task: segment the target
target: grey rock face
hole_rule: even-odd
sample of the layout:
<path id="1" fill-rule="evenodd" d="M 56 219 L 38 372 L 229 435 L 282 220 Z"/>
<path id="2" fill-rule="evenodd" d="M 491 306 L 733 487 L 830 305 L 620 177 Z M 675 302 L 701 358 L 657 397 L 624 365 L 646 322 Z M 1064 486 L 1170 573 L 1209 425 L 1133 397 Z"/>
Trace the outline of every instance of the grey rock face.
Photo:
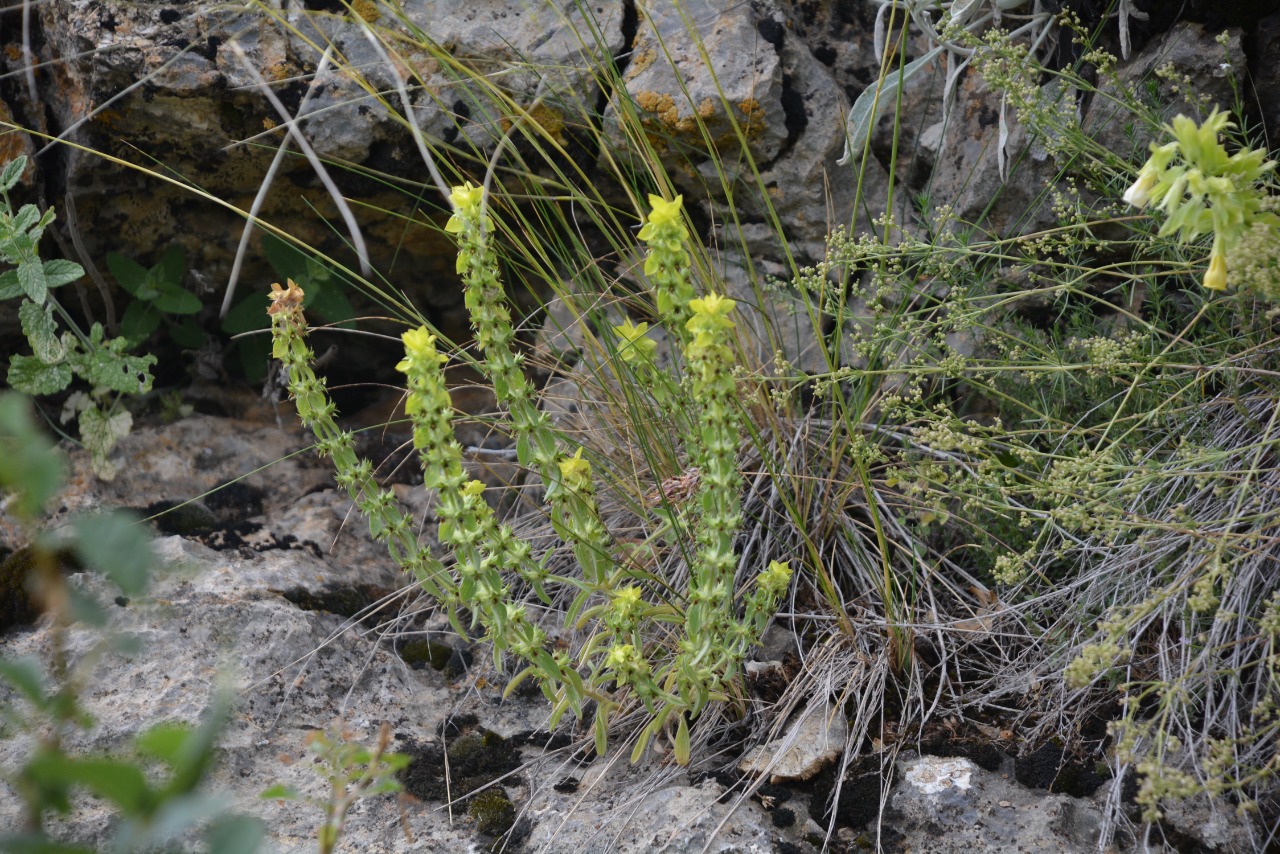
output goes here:
<path id="1" fill-rule="evenodd" d="M 928 852 L 932 854 L 971 854 L 975 852 L 1064 852 L 1095 852 L 1102 818 L 1099 810 L 1090 804 L 1060 795 L 1049 795 L 1020 788 L 1001 775 L 986 772 L 967 759 L 925 756 L 899 763 L 898 779 L 891 793 L 881 826 L 887 833 L 884 843 L 888 850 Z"/>

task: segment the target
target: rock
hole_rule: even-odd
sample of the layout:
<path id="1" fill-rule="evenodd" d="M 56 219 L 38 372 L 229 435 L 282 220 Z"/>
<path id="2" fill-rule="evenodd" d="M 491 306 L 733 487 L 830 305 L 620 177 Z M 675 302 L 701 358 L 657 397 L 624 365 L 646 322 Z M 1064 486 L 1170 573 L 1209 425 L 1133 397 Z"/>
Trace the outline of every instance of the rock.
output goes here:
<path id="1" fill-rule="evenodd" d="M 881 824 L 885 834 L 881 841 L 886 850 L 927 851 L 931 854 L 971 854 L 975 852 L 1096 852 L 1101 824 L 1101 812 L 1092 804 L 1057 795 L 1044 795 L 1017 787 L 1007 777 L 983 770 L 967 759 L 925 756 L 898 763 L 899 777 L 891 792 Z"/>
<path id="2" fill-rule="evenodd" d="M 811 779 L 845 751 L 848 734 L 848 723 L 839 707 L 829 702 L 816 704 L 805 709 L 801 716 L 790 724 L 784 735 L 747 753 L 738 764 L 739 770 L 749 774 L 770 774 L 770 784 Z"/>
<path id="3" fill-rule="evenodd" d="M 1239 28 L 1226 29 L 1226 46 L 1216 41 L 1225 30 L 1192 23 L 1178 23 L 1162 36 L 1150 42 L 1119 70 L 1118 83 L 1149 107 L 1155 108 L 1162 122 L 1167 123 L 1176 115 L 1184 114 L 1200 122 L 1215 106 L 1226 111 L 1232 108 L 1236 97 L 1232 78 L 1247 65 Z M 1164 138 L 1164 132 L 1156 127 L 1133 122 L 1128 111 L 1116 106 L 1115 101 L 1123 96 L 1112 83 L 1105 83 L 1091 99 L 1082 121 L 1082 128 L 1100 145 L 1139 165 L 1147 156 L 1149 143 Z"/>

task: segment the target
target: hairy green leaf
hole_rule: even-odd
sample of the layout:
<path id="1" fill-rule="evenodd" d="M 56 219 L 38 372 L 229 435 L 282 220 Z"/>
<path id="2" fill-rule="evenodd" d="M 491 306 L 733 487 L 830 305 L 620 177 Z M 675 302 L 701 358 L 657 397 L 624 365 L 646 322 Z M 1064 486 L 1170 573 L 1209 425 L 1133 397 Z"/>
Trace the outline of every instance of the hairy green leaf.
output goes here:
<path id="1" fill-rule="evenodd" d="M 25 299 L 19 307 L 19 316 L 24 333 L 32 347 L 35 357 L 48 364 L 57 364 L 67 356 L 67 349 L 57 334 L 57 325 L 53 315 L 53 307 L 49 303 L 41 306 Z"/>
<path id="2" fill-rule="evenodd" d="M 7 379 L 11 388 L 24 393 L 35 396 L 50 394 L 63 390 L 69 385 L 72 379 L 72 369 L 68 363 L 48 364 L 37 357 L 16 355 L 11 358 Z"/>
<path id="3" fill-rule="evenodd" d="M 84 269 L 77 263 L 63 259 L 53 259 L 42 263 L 47 287 L 51 289 L 73 282 L 84 276 Z"/>

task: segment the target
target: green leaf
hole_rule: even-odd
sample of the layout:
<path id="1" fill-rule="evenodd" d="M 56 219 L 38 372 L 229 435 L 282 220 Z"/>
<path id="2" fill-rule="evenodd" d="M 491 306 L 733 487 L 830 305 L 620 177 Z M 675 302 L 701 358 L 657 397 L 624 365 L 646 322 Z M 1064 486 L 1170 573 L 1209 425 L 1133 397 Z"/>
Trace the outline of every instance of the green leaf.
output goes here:
<path id="1" fill-rule="evenodd" d="M 165 313 L 181 315 L 195 314 L 204 306 L 198 297 L 176 285 L 162 285 L 160 293 L 155 302 L 156 307 Z"/>
<path id="2" fill-rule="evenodd" d="M 178 762 L 187 739 L 191 737 L 192 729 L 189 725 L 178 723 L 164 723 L 152 726 L 135 738 L 135 744 L 142 754 L 164 761 L 167 765 L 173 765 Z"/>
<path id="3" fill-rule="evenodd" d="M 18 355 L 11 358 L 7 379 L 9 386 L 15 390 L 34 396 L 51 394 L 65 389 L 71 383 L 72 373 L 70 365 L 66 363 L 50 365 L 35 357 Z"/>
<path id="4" fill-rule="evenodd" d="M 259 796 L 262 799 L 274 799 L 299 800 L 303 797 L 297 790 L 289 786 L 282 784 L 276 784 L 263 791 Z"/>
<path id="5" fill-rule="evenodd" d="M 6 193 L 14 187 L 20 179 L 27 166 L 27 159 L 25 155 L 21 155 L 8 163 L 0 174 L 0 192 Z"/>
<path id="6" fill-rule="evenodd" d="M 63 481 L 62 459 L 47 438 L 36 428 L 28 399 L 18 393 L 0 393 L 0 487 L 14 490 L 17 499 L 11 507 L 21 519 L 35 518 Z"/>
<path id="7" fill-rule="evenodd" d="M 53 259 L 42 263 L 47 286 L 51 289 L 76 281 L 84 276 L 84 269 L 77 263 L 63 259 Z"/>
<path id="8" fill-rule="evenodd" d="M 161 323 L 161 316 L 154 303 L 138 299 L 131 302 L 126 309 L 120 323 L 119 329 L 121 336 L 126 338 L 135 344 L 140 344 L 148 339 Z"/>
<path id="9" fill-rule="evenodd" d="M 109 458 L 110 453 L 119 440 L 128 434 L 132 425 L 132 415 L 127 409 L 109 415 L 96 405 L 92 405 L 80 413 L 79 422 L 81 439 L 87 449 L 91 454 L 91 464 L 95 474 L 101 479 L 107 481 L 114 479 L 116 468 Z"/>
<path id="10" fill-rule="evenodd" d="M 153 379 L 148 369 L 157 361 L 154 355 L 128 356 L 103 346 L 96 348 L 79 359 L 77 366 L 78 372 L 96 389 L 107 389 L 128 394 L 145 394 L 151 390 Z"/>
<path id="11" fill-rule="evenodd" d="M 186 267 L 185 253 L 180 245 L 172 244 L 166 248 L 157 264 L 151 270 L 159 284 L 180 287 Z"/>
<path id="12" fill-rule="evenodd" d="M 22 232 L 30 232 L 40 221 L 41 217 L 39 209 L 34 204 L 24 204 L 12 220 L 11 226 L 14 230 Z"/>
<path id="13" fill-rule="evenodd" d="M 351 319 L 354 315 L 354 308 L 338 280 L 321 283 L 312 283 L 306 291 L 304 305 L 308 305 L 327 322 L 337 325 L 342 328 L 355 328 L 355 324 Z"/>
<path id="14" fill-rule="evenodd" d="M 0 659 L 0 675 L 38 708 L 45 708 L 47 700 L 47 689 L 39 660 L 33 656 L 25 656 L 15 659 Z"/>
<path id="15" fill-rule="evenodd" d="M 17 270 L 18 281 L 25 295 L 34 303 L 43 306 L 47 298 L 47 284 L 44 274 L 43 267 L 38 260 L 34 262 L 26 261 L 19 264 Z"/>
<path id="16" fill-rule="evenodd" d="M 230 334 L 238 334 L 249 331 L 270 328 L 270 317 L 267 313 L 269 300 L 266 294 L 260 292 L 250 294 L 233 306 L 224 319 L 221 326 L 224 331 Z"/>
<path id="17" fill-rule="evenodd" d="M 213 821 L 205 836 L 208 854 L 252 854 L 258 850 L 265 836 L 265 826 L 261 820 L 247 816 L 233 816 Z"/>
<path id="18" fill-rule="evenodd" d="M 117 252 L 109 252 L 106 257 L 107 266 L 110 271 L 122 288 L 132 295 L 137 296 L 139 292 L 148 281 L 148 271 L 135 261 Z"/>
<path id="19" fill-rule="evenodd" d="M 58 336 L 56 322 L 53 316 L 53 305 L 46 303 L 43 307 L 25 299 L 19 307 L 19 316 L 24 333 L 32 347 L 35 357 L 48 364 L 60 363 L 66 356 L 66 348 Z"/>
<path id="20" fill-rule="evenodd" d="M 677 731 L 674 746 L 674 758 L 677 764 L 683 767 L 688 765 L 691 755 L 690 736 L 688 722 L 684 714 L 680 714 L 678 720 Z"/>
<path id="21" fill-rule="evenodd" d="M 273 234 L 264 233 L 262 237 L 262 247 L 268 261 L 278 276 L 284 279 L 292 279 L 306 290 L 306 285 L 310 279 L 308 266 L 309 256 L 293 244 Z"/>
<path id="22" fill-rule="evenodd" d="M 83 786 L 96 795 L 117 805 L 126 814 L 144 814 L 151 806 L 153 795 L 141 770 L 134 765 L 120 760 L 102 759 L 69 759 L 61 770 L 62 780 L 69 784 Z"/>
<path id="23" fill-rule="evenodd" d="M 853 159 L 854 153 L 862 150 L 880 114 L 885 110 L 896 105 L 898 87 L 907 82 L 943 52 L 945 46 L 939 46 L 927 52 L 901 69 L 890 70 L 878 85 L 873 83 L 862 92 L 852 106 L 846 121 L 846 146 L 841 158 L 837 161 L 838 165 L 848 165 Z"/>
<path id="24" fill-rule="evenodd" d="M 25 295 L 18 278 L 16 267 L 0 274 L 0 300 L 6 300 Z"/>
<path id="25" fill-rule="evenodd" d="M 167 324 L 168 332 L 173 341 L 185 350 L 197 350 L 204 345 L 207 337 L 205 332 L 198 323 L 189 318 L 179 323 L 171 322 Z"/>
<path id="26" fill-rule="evenodd" d="M 153 559 L 149 535 L 137 515 L 118 510 L 112 512 L 81 517 L 72 525 L 76 533 L 75 550 L 81 561 L 109 578 L 127 595 L 137 595 L 145 591 Z"/>

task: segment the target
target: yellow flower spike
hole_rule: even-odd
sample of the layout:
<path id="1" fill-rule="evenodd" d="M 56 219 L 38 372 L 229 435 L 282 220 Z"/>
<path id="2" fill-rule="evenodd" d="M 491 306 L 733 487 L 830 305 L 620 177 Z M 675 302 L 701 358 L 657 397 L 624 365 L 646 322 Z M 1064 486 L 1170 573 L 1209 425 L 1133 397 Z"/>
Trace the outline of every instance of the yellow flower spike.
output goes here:
<path id="1" fill-rule="evenodd" d="M 590 477 L 591 467 L 589 461 L 582 458 L 583 449 L 579 447 L 573 456 L 562 459 L 558 463 L 561 475 L 565 482 L 572 486 L 582 483 Z"/>
<path id="2" fill-rule="evenodd" d="M 649 195 L 649 202 L 652 209 L 639 233 L 639 239 L 647 241 L 663 230 L 670 230 L 673 225 L 683 230 L 683 224 L 681 215 L 683 195 L 677 195 L 674 200 L 668 201 L 657 195 Z"/>
<path id="3" fill-rule="evenodd" d="M 634 326 L 629 320 L 613 328 L 625 344 L 620 352 L 624 360 L 629 362 L 638 361 L 652 361 L 656 353 L 658 343 L 647 337 L 649 326 L 646 321 Z"/>
<path id="4" fill-rule="evenodd" d="M 472 185 L 469 180 L 462 185 L 453 187 L 450 198 L 451 203 L 456 210 L 463 211 L 473 211 L 478 209 L 483 199 L 483 188 Z"/>
<path id="5" fill-rule="evenodd" d="M 785 587 L 790 580 L 792 573 L 789 562 L 772 560 L 767 569 L 761 578 L 762 583 L 766 583 L 780 587 Z"/>
<path id="6" fill-rule="evenodd" d="M 409 330 L 401 335 L 407 356 L 396 365 L 396 370 L 407 374 L 415 365 L 426 363 L 432 360 L 437 364 L 441 364 L 449 359 L 446 355 L 438 353 L 435 347 L 436 336 L 430 333 L 425 326 L 417 329 Z"/>
<path id="7" fill-rule="evenodd" d="M 641 590 L 633 584 L 616 592 L 613 597 L 613 604 L 624 616 L 628 616 L 635 611 L 641 600 Z"/>
<path id="8" fill-rule="evenodd" d="M 635 663 L 638 657 L 634 648 L 631 644 L 623 644 L 611 647 L 606 657 L 606 666 L 615 671 L 625 670 Z"/>
<path id="9" fill-rule="evenodd" d="M 733 325 L 728 316 L 737 303 L 733 300 L 711 292 L 704 298 L 690 300 L 689 307 L 693 314 L 686 324 L 687 329 L 699 336 L 717 329 L 728 328 Z"/>
<path id="10" fill-rule="evenodd" d="M 710 318 L 724 317 L 735 307 L 736 301 L 714 293 L 710 293 L 704 298 L 690 300 L 690 308 L 695 314 Z"/>

